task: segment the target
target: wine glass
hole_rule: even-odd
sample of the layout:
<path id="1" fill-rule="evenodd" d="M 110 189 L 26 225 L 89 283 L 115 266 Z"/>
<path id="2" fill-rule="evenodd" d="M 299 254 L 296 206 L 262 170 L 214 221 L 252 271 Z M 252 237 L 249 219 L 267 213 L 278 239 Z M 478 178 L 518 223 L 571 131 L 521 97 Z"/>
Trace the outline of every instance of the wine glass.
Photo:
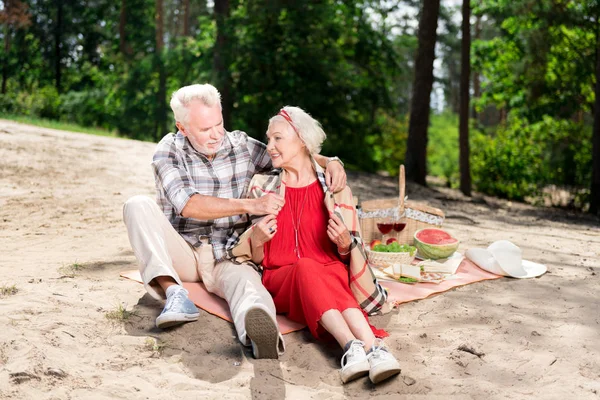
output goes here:
<path id="1" fill-rule="evenodd" d="M 381 240 L 383 244 L 386 244 L 386 235 L 390 233 L 394 227 L 394 223 L 392 218 L 386 217 L 377 223 L 377 227 L 378 229 L 382 234 L 382 238 Z"/>
<path id="2" fill-rule="evenodd" d="M 406 217 L 402 216 L 398 218 L 393 220 L 393 229 L 396 233 L 396 237 L 399 242 L 400 232 L 405 229 L 407 222 Z"/>

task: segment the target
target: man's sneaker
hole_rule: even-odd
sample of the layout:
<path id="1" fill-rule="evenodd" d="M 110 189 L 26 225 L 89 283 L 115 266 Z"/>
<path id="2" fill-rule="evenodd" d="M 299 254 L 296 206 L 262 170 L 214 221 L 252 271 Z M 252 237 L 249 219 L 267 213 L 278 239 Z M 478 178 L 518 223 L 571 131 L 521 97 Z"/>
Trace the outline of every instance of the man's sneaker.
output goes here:
<path id="1" fill-rule="evenodd" d="M 254 306 L 248 310 L 245 316 L 245 323 L 246 333 L 251 342 L 254 357 L 258 359 L 278 359 L 279 351 L 278 353 L 280 336 L 278 327 L 276 323 L 266 310 L 258 306 Z"/>
<path id="2" fill-rule="evenodd" d="M 376 339 L 371 350 L 367 356 L 370 366 L 369 377 L 372 382 L 376 384 L 395 375 L 400 373 L 401 369 L 399 364 L 395 357 L 384 347 L 384 342 L 380 339 Z"/>
<path id="3" fill-rule="evenodd" d="M 194 321 L 199 318 L 199 311 L 195 305 L 188 299 L 188 290 L 181 288 L 167 298 L 165 306 L 163 310 L 156 320 L 156 326 L 163 329 L 187 322 Z"/>
<path id="4" fill-rule="evenodd" d="M 341 367 L 340 373 L 343 384 L 353 380 L 354 380 L 365 375 L 369 372 L 370 367 L 368 359 L 364 349 L 364 342 L 357 340 L 353 340 L 341 360 Z"/>

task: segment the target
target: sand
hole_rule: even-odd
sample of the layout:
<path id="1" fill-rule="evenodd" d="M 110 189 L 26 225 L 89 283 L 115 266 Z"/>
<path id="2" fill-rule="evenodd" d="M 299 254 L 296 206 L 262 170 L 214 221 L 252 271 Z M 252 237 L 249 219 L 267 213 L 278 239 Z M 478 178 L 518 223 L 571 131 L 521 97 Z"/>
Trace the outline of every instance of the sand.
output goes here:
<path id="1" fill-rule="evenodd" d="M 0 398 L 19 399 L 193 399 L 341 399 L 345 398 L 488 399 L 564 398 L 591 399 L 600 398 L 600 225 L 598 219 L 561 210 L 543 209 L 482 196 L 466 199 L 453 190 L 408 187 L 409 197 L 442 208 L 447 213 L 446 229 L 461 240 L 460 252 L 475 246 L 484 247 L 498 239 L 509 239 L 522 248 L 526 259 L 547 264 L 549 272 L 538 279 L 521 280 L 505 278 L 468 285 L 421 301 L 408 303 L 373 322 L 391 333 L 387 343 L 402 364 L 402 375 L 375 387 L 365 378 L 343 386 L 338 375 L 340 351 L 333 343 L 314 342 L 307 330 L 286 335 L 287 353 L 279 360 L 255 360 L 237 341 L 231 324 L 202 311 L 199 321 L 166 331 L 155 329 L 154 320 L 163 307 L 146 294 L 141 284 L 119 278 L 119 272 L 137 268 L 121 218 L 121 205 L 130 195 L 145 194 L 154 197 L 153 179 L 149 164 L 154 146 L 150 143 L 64 132 L 0 120 L 0 287 L 5 293 L 0 298 Z M 396 179 L 351 172 L 349 182 L 361 200 L 397 195 Z"/>

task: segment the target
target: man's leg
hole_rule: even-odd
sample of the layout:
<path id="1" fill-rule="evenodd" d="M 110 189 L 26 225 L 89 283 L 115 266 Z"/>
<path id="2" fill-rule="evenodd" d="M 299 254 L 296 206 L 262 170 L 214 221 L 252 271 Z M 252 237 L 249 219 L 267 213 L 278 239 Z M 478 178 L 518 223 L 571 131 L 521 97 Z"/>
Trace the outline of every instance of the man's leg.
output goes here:
<path id="1" fill-rule="evenodd" d="M 276 322 L 276 312 L 272 297 L 262 284 L 260 276 L 254 268 L 247 264 L 238 265 L 228 261 L 223 261 L 215 265 L 214 274 L 216 287 L 215 294 L 221 296 L 228 302 L 239 340 L 245 345 L 252 345 L 255 358 L 275 358 L 285 350 L 283 339 Z"/>
<path id="2" fill-rule="evenodd" d="M 187 292 L 181 285 L 183 281 L 200 281 L 196 265 L 196 258 L 195 253 L 187 242 L 175 231 L 154 200 L 144 196 L 136 196 L 129 199 L 125 204 L 123 210 L 123 218 L 127 228 L 130 242 L 139 264 L 140 272 L 146 290 L 155 298 L 160 300 L 167 297 L 167 302 L 165 308 L 157 320 L 157 326 L 166 327 L 197 319 L 199 315 L 197 308 L 187 298 Z"/>

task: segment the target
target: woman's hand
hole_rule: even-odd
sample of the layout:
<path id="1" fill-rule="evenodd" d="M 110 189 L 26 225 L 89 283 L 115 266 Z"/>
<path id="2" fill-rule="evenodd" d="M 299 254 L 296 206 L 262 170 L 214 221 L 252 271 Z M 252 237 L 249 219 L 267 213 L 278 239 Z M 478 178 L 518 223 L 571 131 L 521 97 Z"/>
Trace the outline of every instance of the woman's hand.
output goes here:
<path id="1" fill-rule="evenodd" d="M 254 225 L 253 232 L 251 236 L 252 245 L 257 247 L 262 246 L 267 242 L 271 240 L 274 236 L 277 231 L 277 218 L 273 215 L 267 215 Z"/>
<path id="2" fill-rule="evenodd" d="M 339 253 L 346 253 L 349 251 L 352 241 L 351 236 L 347 228 L 340 218 L 334 213 L 331 213 L 330 218 L 328 224 L 327 233 L 331 241 L 336 244 Z"/>

